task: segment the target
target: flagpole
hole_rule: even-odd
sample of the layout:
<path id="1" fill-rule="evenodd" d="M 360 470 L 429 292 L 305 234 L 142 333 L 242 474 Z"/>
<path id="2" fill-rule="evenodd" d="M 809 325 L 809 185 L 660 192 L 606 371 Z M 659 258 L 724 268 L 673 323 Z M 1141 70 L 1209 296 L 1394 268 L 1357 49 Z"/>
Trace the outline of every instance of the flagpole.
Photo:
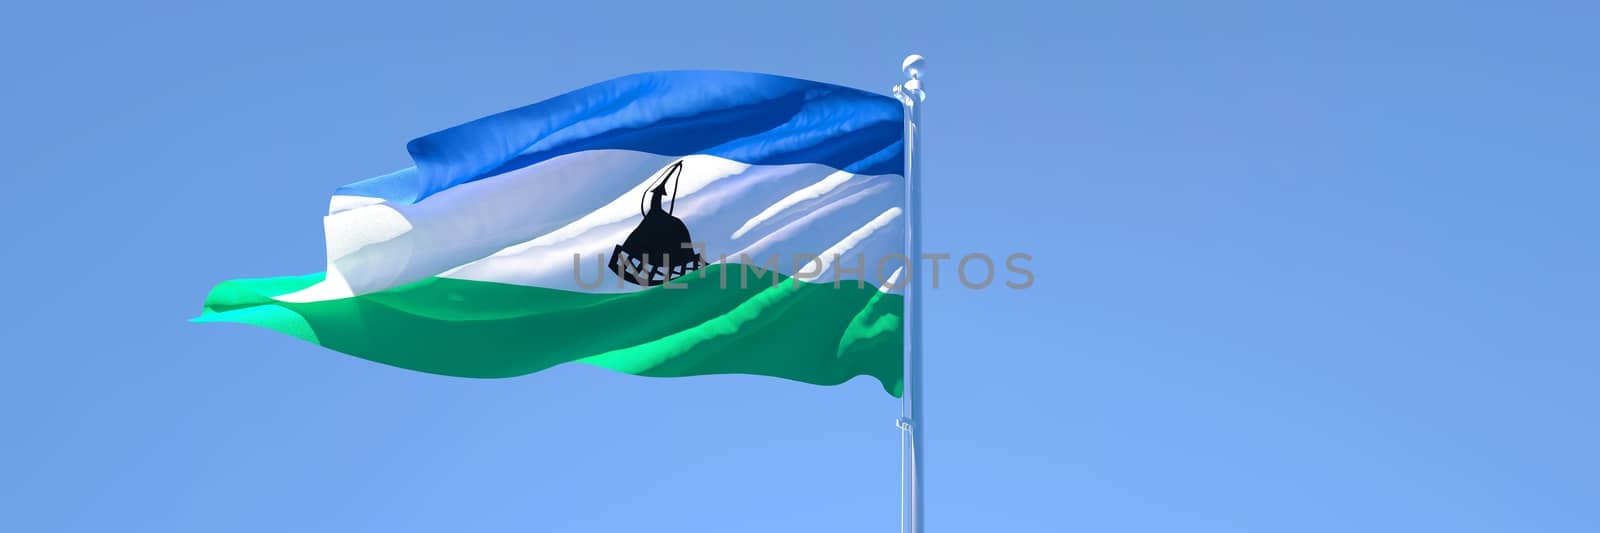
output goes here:
<path id="1" fill-rule="evenodd" d="M 894 87 L 894 94 L 904 107 L 905 184 L 906 204 L 905 247 L 909 260 L 905 267 L 905 310 L 902 414 L 897 423 L 904 437 L 909 437 L 909 465 L 902 459 L 902 529 L 907 533 L 924 533 L 923 481 L 925 426 L 922 397 L 923 389 L 922 338 L 922 278 L 918 266 L 922 255 L 920 190 L 922 185 L 920 114 L 925 95 L 920 79 L 927 63 L 921 55 L 911 54 L 903 60 L 902 70 L 908 80 Z M 902 454 L 907 450 L 902 444 Z"/>

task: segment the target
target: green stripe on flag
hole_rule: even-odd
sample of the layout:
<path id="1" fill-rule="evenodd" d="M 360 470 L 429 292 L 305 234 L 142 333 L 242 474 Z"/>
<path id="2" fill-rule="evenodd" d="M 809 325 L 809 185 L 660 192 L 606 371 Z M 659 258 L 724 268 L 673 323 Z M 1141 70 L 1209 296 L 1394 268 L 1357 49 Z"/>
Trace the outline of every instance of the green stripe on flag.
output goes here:
<path id="1" fill-rule="evenodd" d="M 493 378 L 523 375 L 573 360 L 636 375 L 666 377 L 736 373 L 765 375 L 830 386 L 860 375 L 873 376 L 896 398 L 901 393 L 903 297 L 851 282 L 811 284 L 785 278 L 774 288 L 769 278 L 751 279 L 748 287 L 739 288 L 740 266 L 718 264 L 702 269 L 703 275 L 679 279 L 685 288 L 656 287 L 630 293 L 600 294 L 435 277 L 377 293 L 323 302 L 291 303 L 270 299 L 317 283 L 323 275 L 227 281 L 213 289 L 197 322 L 236 322 L 268 328 L 365 359 L 419 371 L 462 377 Z"/>

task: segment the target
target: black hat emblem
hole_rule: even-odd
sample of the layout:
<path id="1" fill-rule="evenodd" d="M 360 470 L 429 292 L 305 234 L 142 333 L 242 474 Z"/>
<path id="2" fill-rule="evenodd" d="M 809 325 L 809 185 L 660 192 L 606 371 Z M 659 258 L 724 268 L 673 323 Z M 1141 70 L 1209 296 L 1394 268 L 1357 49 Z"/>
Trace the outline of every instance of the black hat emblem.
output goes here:
<path id="1" fill-rule="evenodd" d="M 697 251 L 686 246 L 693 241 L 687 227 L 683 221 L 672 215 L 683 165 L 681 160 L 674 163 L 641 197 L 641 212 L 644 218 L 623 243 L 616 246 L 609 261 L 609 268 L 623 280 L 642 286 L 656 286 L 699 269 L 705 264 Z M 673 186 L 669 206 L 663 209 L 663 197 L 667 196 L 667 184 L 670 180 Z M 647 197 L 649 201 L 648 211 L 644 206 Z"/>

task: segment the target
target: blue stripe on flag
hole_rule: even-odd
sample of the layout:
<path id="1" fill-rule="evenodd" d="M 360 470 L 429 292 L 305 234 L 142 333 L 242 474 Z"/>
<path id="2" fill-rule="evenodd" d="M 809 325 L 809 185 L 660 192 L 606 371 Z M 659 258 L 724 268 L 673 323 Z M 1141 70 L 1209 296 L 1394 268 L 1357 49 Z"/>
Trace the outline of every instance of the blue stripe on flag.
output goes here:
<path id="1" fill-rule="evenodd" d="M 751 164 L 816 163 L 859 174 L 902 174 L 902 107 L 894 98 L 835 85 L 766 74 L 718 71 L 673 71 L 636 74 L 606 81 L 527 106 L 485 117 L 413 140 L 407 146 L 416 166 L 341 187 L 336 194 L 378 197 L 397 203 L 413 203 L 450 187 L 523 167 L 561 155 L 596 149 L 622 149 L 674 156 L 709 154 Z"/>

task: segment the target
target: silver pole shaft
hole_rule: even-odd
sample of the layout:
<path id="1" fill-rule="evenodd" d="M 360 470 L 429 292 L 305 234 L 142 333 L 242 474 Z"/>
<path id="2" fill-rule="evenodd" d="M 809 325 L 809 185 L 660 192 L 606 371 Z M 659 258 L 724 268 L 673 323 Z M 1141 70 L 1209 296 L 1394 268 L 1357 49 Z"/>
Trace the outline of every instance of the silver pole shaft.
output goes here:
<path id="1" fill-rule="evenodd" d="M 902 416 L 898 426 L 909 435 L 909 462 L 902 489 L 907 495 L 904 504 L 902 525 L 908 533 L 924 533 L 924 446 L 926 431 L 923 403 L 922 296 L 922 281 L 919 267 L 922 254 L 921 237 L 921 192 L 923 175 L 921 169 L 920 113 L 925 96 L 920 78 L 926 66 L 923 56 L 912 54 L 901 64 L 908 81 L 895 86 L 894 94 L 904 106 L 905 184 L 906 197 L 905 244 L 909 261 L 906 266 L 904 347 L 906 351 L 904 363 Z"/>

